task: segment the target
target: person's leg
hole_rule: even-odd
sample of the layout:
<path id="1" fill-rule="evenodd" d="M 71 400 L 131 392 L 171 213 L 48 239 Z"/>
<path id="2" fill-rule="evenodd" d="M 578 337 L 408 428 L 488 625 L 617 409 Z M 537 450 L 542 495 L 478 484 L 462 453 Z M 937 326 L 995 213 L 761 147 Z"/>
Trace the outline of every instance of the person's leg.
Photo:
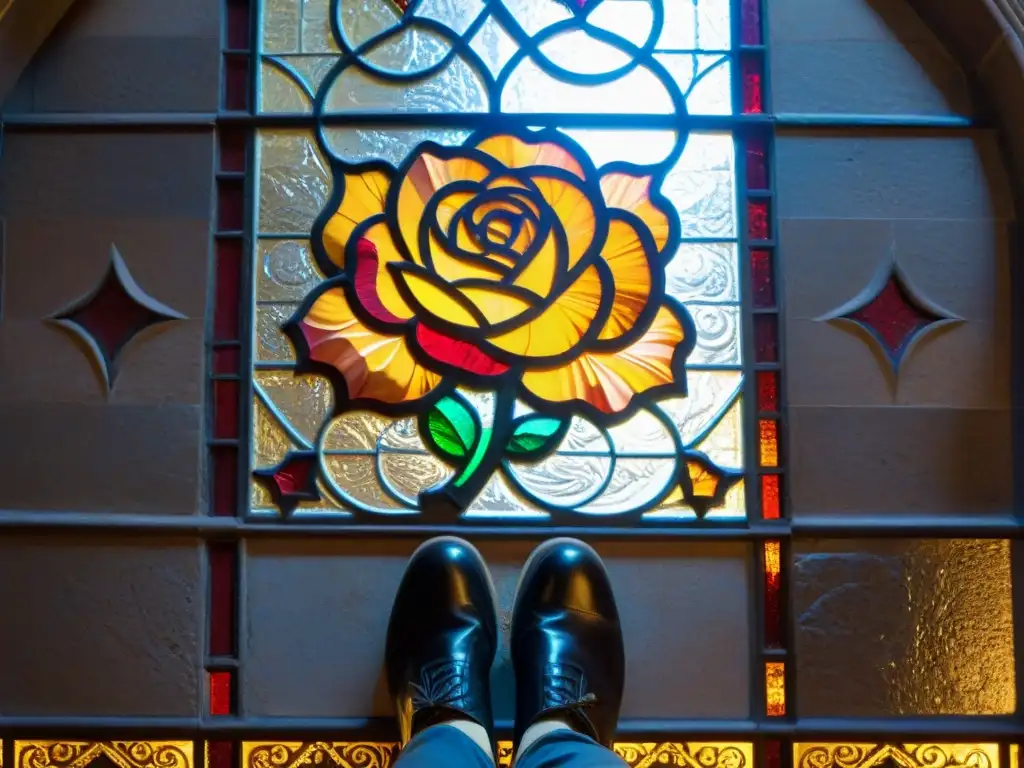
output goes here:
<path id="1" fill-rule="evenodd" d="M 471 738 L 457 722 L 450 722 L 426 728 L 415 735 L 402 749 L 393 768 L 494 768 L 495 762 L 491 755 L 489 741 L 485 731 L 483 740 Z M 470 721 L 461 721 L 467 724 L 480 726 Z"/>
<path id="2" fill-rule="evenodd" d="M 437 765 L 494 766 L 493 721 L 490 698 L 490 673 L 497 647 L 497 614 L 493 585 L 482 557 L 469 543 L 449 536 L 425 542 L 412 556 L 395 598 L 387 634 L 385 661 L 389 692 L 395 704 L 403 751 L 399 761 L 403 768 L 427 768 Z"/>
<path id="3" fill-rule="evenodd" d="M 610 749 L 616 728 L 624 688 L 625 658 L 621 626 L 609 577 L 597 553 L 583 542 L 560 538 L 539 546 L 524 565 L 514 604 L 511 637 L 511 652 L 516 681 L 515 751 L 519 768 L 544 768 L 551 766 L 582 768 L 622 768 L 624 762 Z"/>

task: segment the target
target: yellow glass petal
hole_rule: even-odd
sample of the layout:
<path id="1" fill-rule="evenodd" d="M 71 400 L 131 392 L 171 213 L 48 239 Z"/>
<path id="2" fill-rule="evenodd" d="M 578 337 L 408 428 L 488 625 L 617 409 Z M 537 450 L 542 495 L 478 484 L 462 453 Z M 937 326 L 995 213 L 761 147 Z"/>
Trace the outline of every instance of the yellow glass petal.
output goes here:
<path id="1" fill-rule="evenodd" d="M 368 228 L 365 233 L 365 237 L 372 242 L 377 249 L 377 265 L 375 286 L 376 290 L 376 295 L 382 305 L 393 315 L 404 320 L 412 318 L 414 313 L 399 293 L 392 273 L 388 268 L 388 263 L 405 261 L 393 243 L 390 231 L 385 222 L 380 222 Z"/>
<path id="2" fill-rule="evenodd" d="M 438 277 L 447 282 L 452 282 L 463 279 L 475 278 L 498 281 L 505 273 L 496 266 L 490 269 L 486 265 L 457 258 L 449 253 L 433 234 L 428 237 L 432 270 Z M 499 260 L 509 267 L 508 260 Z"/>
<path id="3" fill-rule="evenodd" d="M 627 349 L 614 353 L 587 353 L 569 364 L 555 368 L 528 371 L 523 378 L 524 386 L 539 397 L 552 402 L 581 400 L 606 413 L 620 412 L 627 407 L 635 394 L 673 381 L 671 362 L 676 348 L 684 339 L 683 328 L 676 316 L 663 306 L 645 335 Z"/>
<path id="4" fill-rule="evenodd" d="M 557 262 L 557 243 L 554 237 L 549 235 L 545 242 L 514 281 L 515 285 L 528 290 L 540 297 L 545 298 L 549 296 L 553 290 L 556 278 Z"/>
<path id="5" fill-rule="evenodd" d="M 399 188 L 398 201 L 398 224 L 403 238 L 415 261 L 421 265 L 425 262 L 419 252 L 418 235 L 427 203 L 440 188 L 452 182 L 461 180 L 480 181 L 488 175 L 487 168 L 474 160 L 459 158 L 444 160 L 429 154 L 422 154 L 414 161 Z"/>
<path id="6" fill-rule="evenodd" d="M 655 206 L 650 199 L 651 176 L 638 177 L 618 172 L 604 174 L 599 182 L 607 206 L 631 212 L 644 221 L 653 236 L 659 252 L 663 250 L 667 242 L 669 234 L 669 221 L 665 212 Z"/>
<path id="7" fill-rule="evenodd" d="M 476 286 L 460 287 L 456 289 L 478 308 L 485 318 L 492 324 L 500 323 L 518 316 L 535 306 L 522 297 L 509 292 L 497 284 L 492 287 Z"/>
<path id="8" fill-rule="evenodd" d="M 396 274 L 396 281 L 404 282 L 409 291 L 415 298 L 417 303 L 427 312 L 438 318 L 457 325 L 475 328 L 479 327 L 479 322 L 467 308 L 457 300 L 458 293 L 453 288 L 426 271 L 404 270 Z"/>
<path id="9" fill-rule="evenodd" d="M 602 296 L 602 285 L 597 269 L 593 265 L 584 271 L 569 288 L 556 299 L 552 305 L 537 317 L 512 331 L 490 338 L 490 342 L 502 350 L 525 357 L 547 357 L 565 353 L 576 345 L 591 326 L 600 308 Z"/>
<path id="10" fill-rule="evenodd" d="M 581 166 L 568 151 L 556 144 L 549 142 L 530 143 L 512 136 L 501 135 L 487 138 L 477 145 L 478 149 L 490 155 L 509 168 L 521 168 L 539 165 L 553 166 L 566 170 L 581 178 L 585 177 Z"/>
<path id="11" fill-rule="evenodd" d="M 595 234 L 596 216 L 593 204 L 581 189 L 562 179 L 539 176 L 533 179 L 541 194 L 550 207 L 567 237 L 569 258 L 568 263 L 569 270 L 576 265 L 593 242 Z"/>
<path id="12" fill-rule="evenodd" d="M 344 266 L 344 253 L 345 247 L 355 228 L 361 223 L 372 216 L 382 213 L 390 182 L 388 176 L 379 171 L 370 171 L 360 174 L 347 174 L 343 176 L 344 193 L 340 206 L 325 226 L 323 238 L 326 251 L 331 261 L 340 267 Z"/>
<path id="13" fill-rule="evenodd" d="M 311 327 L 305 331 L 312 359 L 335 367 L 344 377 L 350 398 L 367 398 L 389 403 L 403 402 L 418 399 L 433 389 L 440 381 L 440 377 L 419 365 L 412 356 L 402 337 L 378 334 L 362 325 L 352 312 L 341 289 L 331 289 L 316 300 L 304 322 Z M 325 329 L 331 332 L 325 333 L 317 329 Z"/>
<path id="14" fill-rule="evenodd" d="M 687 470 L 691 480 L 693 491 L 693 495 L 698 498 L 710 499 L 713 498 L 718 488 L 720 478 L 711 472 L 703 465 L 696 461 L 687 461 Z"/>
<path id="15" fill-rule="evenodd" d="M 652 279 L 648 256 L 633 225 L 625 221 L 615 219 L 610 222 L 608 235 L 601 255 L 612 271 L 615 284 L 615 297 L 610 316 L 599 336 L 603 340 L 618 338 L 633 327 L 650 300 Z"/>

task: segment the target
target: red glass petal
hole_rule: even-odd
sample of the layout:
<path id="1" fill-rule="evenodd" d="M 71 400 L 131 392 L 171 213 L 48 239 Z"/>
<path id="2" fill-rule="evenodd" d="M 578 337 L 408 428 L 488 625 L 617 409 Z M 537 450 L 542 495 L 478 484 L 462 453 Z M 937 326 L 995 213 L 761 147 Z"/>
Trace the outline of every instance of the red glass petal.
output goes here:
<path id="1" fill-rule="evenodd" d="M 237 513 L 238 487 L 238 454 L 236 449 L 232 447 L 217 447 L 212 451 L 213 471 L 213 514 L 217 516 L 233 516 Z"/>
<path id="2" fill-rule="evenodd" d="M 752 301 L 754 308 L 769 308 L 775 306 L 775 297 L 773 280 L 772 255 L 770 251 L 764 250 L 753 250 L 751 254 Z"/>
<path id="3" fill-rule="evenodd" d="M 226 172 L 244 172 L 246 164 L 247 133 L 244 129 L 232 128 L 223 128 L 220 133 L 220 170 Z"/>
<path id="4" fill-rule="evenodd" d="M 759 114 L 764 112 L 762 82 L 762 65 L 760 57 L 753 55 L 742 57 L 741 64 L 743 112 L 747 114 Z"/>
<path id="5" fill-rule="evenodd" d="M 217 671 L 208 673 L 209 683 L 209 711 L 212 716 L 226 716 L 232 714 L 232 693 L 233 683 L 231 671 Z"/>
<path id="6" fill-rule="evenodd" d="M 243 227 L 244 213 L 244 182 L 240 179 L 229 178 L 218 181 L 218 228 L 222 231 L 241 231 Z"/>
<path id="7" fill-rule="evenodd" d="M 748 230 L 749 238 L 753 240 L 767 240 L 770 236 L 769 213 L 768 202 L 761 200 L 753 200 L 748 202 L 747 212 L 748 216 Z"/>
<path id="8" fill-rule="evenodd" d="M 249 64 L 247 55 L 230 55 L 225 57 L 224 66 L 224 88 L 223 92 L 224 106 L 228 111 L 247 111 L 249 106 Z"/>
<path id="9" fill-rule="evenodd" d="M 494 359 L 469 342 L 457 340 L 421 324 L 416 327 L 416 340 L 425 353 L 437 361 L 475 374 L 487 376 L 499 375 L 508 371 L 509 366 Z"/>
<path id="10" fill-rule="evenodd" d="M 775 315 L 765 314 L 754 315 L 755 361 L 761 363 L 778 362 L 778 341 L 777 320 Z"/>
<path id="11" fill-rule="evenodd" d="M 210 605 L 210 634 L 209 651 L 211 655 L 227 656 L 234 654 L 235 642 L 235 590 L 236 568 L 236 546 L 230 543 L 215 543 L 209 547 L 211 596 Z"/>
<path id="12" fill-rule="evenodd" d="M 780 519 L 781 513 L 780 475 L 762 475 L 761 481 L 762 515 L 764 519 Z"/>
<path id="13" fill-rule="evenodd" d="M 762 191 L 768 189 L 768 171 L 767 142 L 763 135 L 754 133 L 747 138 L 745 147 L 747 188 L 753 191 Z"/>
<path id="14" fill-rule="evenodd" d="M 214 382 L 214 407 L 215 411 L 214 424 L 214 437 L 219 438 L 238 438 L 239 431 L 240 383 L 235 380 L 219 380 Z"/>
<path id="15" fill-rule="evenodd" d="M 217 741 L 206 743 L 206 752 L 207 768 L 236 768 L 235 751 L 235 746 L 232 742 Z"/>
<path id="16" fill-rule="evenodd" d="M 741 42 L 745 45 L 760 45 L 762 41 L 761 8 L 761 0 L 742 0 L 741 7 Z"/>
<path id="17" fill-rule="evenodd" d="M 220 239 L 217 244 L 216 255 L 215 318 L 215 339 L 220 340 L 237 340 L 239 336 L 241 293 L 240 287 L 242 256 L 242 239 Z"/>
<path id="18" fill-rule="evenodd" d="M 273 479 L 281 495 L 286 495 L 306 492 L 315 473 L 315 464 L 311 456 L 291 457 L 274 475 Z"/>
<path id="19" fill-rule="evenodd" d="M 360 238 L 356 244 L 356 261 L 354 286 L 357 297 L 361 305 L 372 315 L 383 322 L 396 323 L 401 323 L 404 321 L 392 313 L 384 306 L 379 297 L 376 284 L 378 277 L 378 249 L 372 241 L 366 238 Z"/>
<path id="20" fill-rule="evenodd" d="M 757 374 L 758 396 L 758 404 L 759 410 L 769 412 L 774 412 L 778 410 L 778 373 L 771 371 L 759 371 Z"/>
<path id="21" fill-rule="evenodd" d="M 249 0 L 227 0 L 227 44 L 229 49 L 240 50 L 248 49 L 250 42 L 249 28 L 250 20 L 250 11 Z"/>

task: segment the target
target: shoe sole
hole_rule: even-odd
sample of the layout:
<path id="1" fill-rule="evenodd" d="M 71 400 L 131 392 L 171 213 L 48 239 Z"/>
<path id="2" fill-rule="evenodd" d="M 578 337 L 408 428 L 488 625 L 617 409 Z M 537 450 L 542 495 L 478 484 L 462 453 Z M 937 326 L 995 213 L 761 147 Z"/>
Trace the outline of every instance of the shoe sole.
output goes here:
<path id="1" fill-rule="evenodd" d="M 420 552 L 429 546 L 434 546 L 441 542 L 455 543 L 466 548 L 478 562 L 485 577 L 491 597 L 491 603 L 493 610 L 494 625 L 496 629 L 495 648 L 495 657 L 500 645 L 501 628 L 499 623 L 498 602 L 497 591 L 491 574 L 484 558 L 477 548 L 467 540 L 454 536 L 439 536 L 428 540 L 420 544 L 410 557 L 407 566 L 411 565 Z"/>

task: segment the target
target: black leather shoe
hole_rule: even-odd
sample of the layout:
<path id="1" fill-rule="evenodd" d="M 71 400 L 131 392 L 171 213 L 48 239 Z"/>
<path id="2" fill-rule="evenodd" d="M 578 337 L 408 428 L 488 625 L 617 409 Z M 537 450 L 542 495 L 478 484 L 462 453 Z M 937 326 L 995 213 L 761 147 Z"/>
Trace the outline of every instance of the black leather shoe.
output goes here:
<path id="1" fill-rule="evenodd" d="M 440 537 L 426 542 L 413 554 L 397 592 L 391 614 L 386 641 L 385 664 L 390 695 L 394 701 L 403 745 L 424 728 L 455 719 L 468 719 L 480 724 L 492 735 L 493 727 L 489 678 L 497 647 L 497 626 L 495 593 L 487 567 L 480 553 L 469 543 L 453 537 Z"/>
<path id="2" fill-rule="evenodd" d="M 598 554 L 585 543 L 571 539 L 555 539 L 539 546 L 525 563 L 516 595 L 511 630 L 511 650 L 516 682 L 515 750 L 527 728 L 538 720 L 563 719 L 576 730 L 610 747 L 618 721 L 624 685 L 625 659 L 621 625 L 608 574 Z"/>

